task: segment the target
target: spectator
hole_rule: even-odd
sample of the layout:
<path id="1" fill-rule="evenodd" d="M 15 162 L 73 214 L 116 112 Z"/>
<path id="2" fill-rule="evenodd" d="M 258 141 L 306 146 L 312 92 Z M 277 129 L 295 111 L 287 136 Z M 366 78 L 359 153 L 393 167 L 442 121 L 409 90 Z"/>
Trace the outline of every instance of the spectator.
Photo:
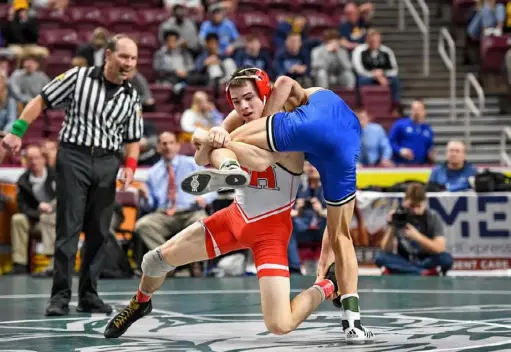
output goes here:
<path id="1" fill-rule="evenodd" d="M 302 44 L 300 35 L 296 33 L 289 33 L 288 37 L 287 37 L 284 50 L 277 54 L 274 60 L 274 70 L 276 77 L 285 75 L 297 80 L 300 84 L 306 88 L 312 86 L 312 80 L 310 76 L 310 58 L 309 54 L 302 50 Z"/>
<path id="2" fill-rule="evenodd" d="M 227 82 L 232 74 L 236 69 L 236 63 L 230 58 L 226 57 L 219 52 L 218 35 L 214 33 L 209 33 L 206 38 L 206 48 L 196 61 L 196 67 L 197 71 L 203 74 L 211 84 L 223 83 Z"/>
<path id="3" fill-rule="evenodd" d="M 87 43 L 80 45 L 76 51 L 75 58 L 82 58 L 86 60 L 87 66 L 102 66 L 104 62 L 105 49 L 106 43 L 108 39 L 108 31 L 100 26 L 93 31 L 91 40 Z"/>
<path id="4" fill-rule="evenodd" d="M 211 14 L 211 20 L 207 20 L 201 24 L 199 37 L 203 40 L 207 40 L 208 34 L 216 34 L 219 41 L 219 53 L 230 57 L 233 53 L 235 48 L 235 42 L 238 40 L 239 36 L 238 30 L 233 22 L 225 17 L 225 12 L 222 4 L 218 3 L 210 6 L 208 10 Z"/>
<path id="5" fill-rule="evenodd" d="M 288 247 L 289 267 L 294 272 L 300 272 L 300 264 L 297 252 L 298 243 L 310 243 L 312 242 L 321 243 L 324 231 L 326 227 L 326 203 L 324 197 L 319 173 L 315 167 L 306 161 L 304 168 L 306 179 L 306 183 L 300 185 L 297 192 L 297 196 L 294 208 L 291 213 L 293 221 L 293 233 Z"/>
<path id="6" fill-rule="evenodd" d="M 32 56 L 26 56 L 22 62 L 22 69 L 18 69 L 13 72 L 9 80 L 9 85 L 15 99 L 22 104 L 26 104 L 40 93 L 45 85 L 50 82 L 49 77 L 43 72 L 39 70 L 40 64 L 37 58 Z"/>
<path id="7" fill-rule="evenodd" d="M 398 77 L 398 65 L 393 51 L 388 47 L 381 44 L 381 33 L 373 29 L 368 32 L 367 43 L 357 46 L 353 52 L 352 57 L 353 65 L 358 76 L 358 81 L 360 85 L 369 85 L 378 84 L 385 87 L 390 86 L 392 93 L 393 102 L 396 104 L 400 101 L 400 83 Z"/>
<path id="8" fill-rule="evenodd" d="M 340 44 L 346 49 L 350 51 L 354 49 L 359 45 L 365 43 L 367 32 L 371 24 L 369 20 L 373 9 L 368 7 L 367 3 L 363 9 L 370 15 L 363 17 L 361 15 L 360 10 L 355 3 L 347 3 L 344 8 L 344 20 L 339 28 L 340 38 L 341 36 Z"/>
<path id="9" fill-rule="evenodd" d="M 432 171 L 430 175 L 429 182 L 435 183 L 440 185 L 445 186 L 446 190 L 451 192 L 462 191 L 471 189 L 470 178 L 475 176 L 477 173 L 477 169 L 470 163 L 466 162 L 465 147 L 464 143 L 462 141 L 454 140 L 447 143 L 446 157 L 446 161 L 444 164 L 436 166 Z"/>
<path id="10" fill-rule="evenodd" d="M 506 9 L 504 4 L 500 3 L 496 3 L 496 0 L 477 0 L 476 12 L 470 21 L 467 30 L 469 35 L 472 40 L 479 40 L 482 34 L 487 35 L 494 35 L 501 36 L 506 16 Z"/>
<path id="11" fill-rule="evenodd" d="M 139 71 L 135 69 L 132 74 L 134 74 L 133 78 L 130 81 L 131 83 L 140 95 L 140 99 L 142 102 L 142 106 L 143 112 L 153 112 L 156 110 L 155 105 L 155 100 L 152 96 L 152 94 L 147 80 Z"/>
<path id="12" fill-rule="evenodd" d="M 22 58 L 28 55 L 40 57 L 47 57 L 49 53 L 48 49 L 37 45 L 39 38 L 39 32 L 37 18 L 29 15 L 29 4 L 28 0 L 14 0 L 11 9 L 8 14 L 8 21 L 2 32 L 3 39 L 5 40 L 16 57 Z"/>
<path id="13" fill-rule="evenodd" d="M 389 214 L 389 227 L 381 242 L 381 251 L 376 254 L 375 259 L 376 265 L 381 268 L 384 274 L 438 275 L 438 266 L 443 275 L 452 268 L 453 258 L 446 250 L 445 228 L 439 215 L 426 208 L 426 194 L 423 186 L 419 184 L 411 184 L 407 190 L 402 206 L 409 214 L 403 224 L 398 224 L 391 220 L 394 211 Z"/>
<path id="14" fill-rule="evenodd" d="M 41 151 L 46 162 L 46 166 L 54 169 L 56 165 L 56 160 L 58 149 L 58 144 L 55 140 L 45 139 L 41 144 Z"/>
<path id="15" fill-rule="evenodd" d="M 183 132 L 180 137 L 180 142 L 190 142 L 192 134 L 197 128 L 208 129 L 220 125 L 223 119 L 223 115 L 218 111 L 212 102 L 210 102 L 206 93 L 202 91 L 198 91 L 194 93 L 192 100 L 192 104 L 190 108 L 184 111 L 180 122 L 182 131 Z"/>
<path id="16" fill-rule="evenodd" d="M 163 158 L 149 170 L 147 182 L 148 194 L 144 194 L 152 213 L 144 216 L 136 222 L 135 230 L 150 251 L 154 249 L 185 228 L 207 216 L 205 210 L 206 206 L 216 198 L 216 193 L 210 193 L 203 196 L 195 197 L 182 191 L 180 185 L 183 179 L 192 172 L 200 169 L 193 157 L 178 155 L 180 146 L 174 133 L 164 132 L 159 137 L 158 149 Z"/>
<path id="17" fill-rule="evenodd" d="M 174 15 L 161 24 L 159 28 L 159 40 L 163 45 L 166 41 L 165 33 L 169 31 L 174 31 L 178 33 L 180 39 L 178 42 L 178 46 L 188 49 L 195 56 L 199 54 L 201 50 L 201 47 L 197 28 L 194 22 L 186 16 L 187 8 L 183 5 L 178 3 L 174 5 L 172 13 Z"/>
<path id="18" fill-rule="evenodd" d="M 155 53 L 153 61 L 153 67 L 155 74 L 159 77 L 158 81 L 162 83 L 167 83 L 175 85 L 179 85 L 180 88 L 184 88 L 186 85 L 188 75 L 194 68 L 194 63 L 191 54 L 185 49 L 178 46 L 179 37 L 179 33 L 170 29 L 165 34 L 166 43 L 160 50 Z"/>
<path id="19" fill-rule="evenodd" d="M 259 39 L 255 36 L 250 34 L 246 36 L 246 43 L 245 48 L 238 50 L 235 55 L 235 59 L 237 67 L 256 67 L 261 69 L 267 72 L 271 76 L 272 67 L 271 66 L 271 60 L 269 54 L 265 50 L 261 50 L 261 43 Z"/>
<path id="20" fill-rule="evenodd" d="M 361 110 L 356 112 L 361 124 L 362 129 L 361 138 L 361 143 L 360 162 L 365 166 L 375 166 L 377 165 L 385 167 L 390 167 L 394 166 L 392 159 L 392 148 L 385 131 L 381 125 L 370 121 L 368 113 L 364 110 Z"/>
<path id="21" fill-rule="evenodd" d="M 412 103 L 410 117 L 402 118 L 396 121 L 393 125 L 389 134 L 389 138 L 393 151 L 393 158 L 396 164 L 414 164 L 418 165 L 423 164 L 433 163 L 435 159 L 434 144 L 434 134 L 430 125 L 425 122 L 426 110 L 424 102 L 419 99 L 415 99 Z"/>
<path id="22" fill-rule="evenodd" d="M 6 76 L 0 74 L 0 131 L 7 133 L 10 132 L 12 125 L 17 117 L 17 109 L 16 102 L 14 98 L 11 94 L 9 90 L 8 83 Z"/>
<path id="23" fill-rule="evenodd" d="M 167 11 L 171 14 L 177 16 L 176 12 L 182 11 L 177 7 L 179 6 L 183 9 L 185 14 L 189 11 L 193 11 L 195 15 L 194 17 L 202 19 L 204 16 L 204 7 L 201 0 L 163 0 L 164 5 Z M 180 36 L 184 37 L 183 35 Z"/>
<path id="24" fill-rule="evenodd" d="M 56 236 L 56 216 L 55 212 L 56 202 L 56 181 L 54 169 L 45 166 L 45 160 L 39 146 L 29 146 L 26 150 L 27 164 L 27 170 L 20 177 L 17 183 L 18 190 L 17 197 L 17 202 L 19 213 L 13 215 L 11 222 L 11 235 L 13 270 L 12 274 L 20 274 L 28 272 L 28 250 L 30 233 L 33 231 L 39 232 L 41 236 L 43 245 L 43 253 L 48 256 L 53 256 Z"/>
<path id="25" fill-rule="evenodd" d="M 352 64 L 349 55 L 345 49 L 340 46 L 338 33 L 335 29 L 325 31 L 323 38 L 324 44 L 313 49 L 311 55 L 311 63 L 312 75 L 315 80 L 316 86 L 328 88 L 332 85 L 337 85 L 346 89 L 354 89 L 356 84 L 355 76 L 352 71 Z"/>

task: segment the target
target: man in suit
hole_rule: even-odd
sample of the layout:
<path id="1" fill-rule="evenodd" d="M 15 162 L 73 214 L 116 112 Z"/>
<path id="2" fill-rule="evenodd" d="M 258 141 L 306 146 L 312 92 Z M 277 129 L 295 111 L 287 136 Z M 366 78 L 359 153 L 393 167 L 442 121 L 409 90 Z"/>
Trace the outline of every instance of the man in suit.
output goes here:
<path id="1" fill-rule="evenodd" d="M 56 236 L 55 228 L 56 224 L 56 216 L 55 212 L 56 204 L 56 175 L 54 169 L 46 166 L 46 161 L 39 146 L 33 145 L 28 147 L 26 151 L 27 169 L 20 177 L 17 183 L 17 203 L 19 212 L 13 215 L 11 222 L 11 233 L 12 255 L 13 267 L 12 274 L 22 274 L 28 271 L 28 254 L 29 237 L 32 232 L 39 232 L 43 243 L 43 254 L 49 256 L 53 256 Z"/>

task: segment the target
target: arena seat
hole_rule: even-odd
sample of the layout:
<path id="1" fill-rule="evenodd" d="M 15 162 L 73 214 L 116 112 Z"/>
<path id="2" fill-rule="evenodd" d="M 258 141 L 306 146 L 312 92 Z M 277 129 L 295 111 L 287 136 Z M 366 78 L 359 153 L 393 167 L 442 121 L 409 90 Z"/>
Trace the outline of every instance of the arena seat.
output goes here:
<path id="1" fill-rule="evenodd" d="M 165 131 L 178 132 L 180 131 L 180 126 L 178 122 L 176 122 L 175 117 L 171 113 L 159 112 L 154 112 L 152 113 L 144 113 L 144 119 L 152 121 L 158 129 L 158 134 Z"/>
<path id="2" fill-rule="evenodd" d="M 39 29 L 52 29 L 65 28 L 69 27 L 70 22 L 69 13 L 68 11 L 58 11 L 51 9 L 41 8 L 37 10 L 37 17 Z"/>
<path id="3" fill-rule="evenodd" d="M 194 156 L 195 152 L 195 148 L 192 143 L 181 143 L 180 147 L 179 154 L 190 156 Z"/>
<path id="4" fill-rule="evenodd" d="M 141 25 L 144 24 L 144 30 L 156 33 L 161 23 L 167 20 L 169 16 L 166 12 L 159 8 L 151 8 L 147 9 L 142 9 L 138 12 L 140 16 L 141 21 Z"/>
<path id="5" fill-rule="evenodd" d="M 251 11 L 265 11 L 269 5 L 272 1 L 266 0 L 239 0 L 237 9 L 238 13 L 241 13 Z"/>
<path id="6" fill-rule="evenodd" d="M 104 14 L 100 8 L 96 7 L 82 7 L 74 6 L 69 8 L 69 18 L 71 21 L 73 28 L 79 31 L 91 31 L 98 27 L 103 25 L 104 18 Z"/>
<path id="7" fill-rule="evenodd" d="M 335 28 L 338 24 L 328 15 L 321 13 L 308 13 L 304 16 L 306 16 L 310 30 L 310 36 L 321 36 L 326 29 Z"/>
<path id="8" fill-rule="evenodd" d="M 50 29 L 48 30 L 41 30 L 39 34 L 40 34 L 40 39 L 39 43 L 40 45 L 48 47 L 53 56 L 55 49 L 65 49 L 65 53 L 68 51 L 74 53 L 74 51 L 80 42 L 77 32 L 72 29 Z"/>
<path id="9" fill-rule="evenodd" d="M 238 29 L 240 33 L 247 33 L 247 32 L 260 34 L 262 35 L 269 36 L 273 35 L 276 25 L 272 20 L 267 14 L 263 12 L 254 11 L 250 11 L 239 14 L 236 19 L 236 24 Z"/>
<path id="10" fill-rule="evenodd" d="M 268 5 L 271 10 L 276 9 L 285 10 L 294 13 L 296 13 L 298 9 L 297 10 L 297 5 L 295 1 L 293 0 L 271 0 Z"/>
<path id="11" fill-rule="evenodd" d="M 0 4 L 0 19 L 3 20 L 7 19 L 8 14 L 10 6 L 9 4 Z"/>
<path id="12" fill-rule="evenodd" d="M 169 104 L 172 96 L 172 89 L 170 86 L 158 84 L 150 84 L 149 87 L 156 104 L 158 105 L 162 105 Z"/>
<path id="13" fill-rule="evenodd" d="M 481 60 L 481 70 L 484 71 L 501 72 L 504 62 L 505 55 L 507 50 L 511 48 L 511 35 L 503 35 L 501 36 L 483 36 L 481 40 L 480 46 Z"/>
<path id="14" fill-rule="evenodd" d="M 453 0 L 451 8 L 451 14 L 452 22 L 458 26 L 466 26 L 468 22 L 469 18 L 468 17 L 475 5 L 475 0 Z"/>
<path id="15" fill-rule="evenodd" d="M 361 104 L 374 119 L 389 117 L 391 114 L 392 107 L 392 103 L 391 92 L 389 87 L 384 87 L 377 85 L 369 85 L 367 86 L 361 86 L 360 89 Z"/>
<path id="16" fill-rule="evenodd" d="M 52 79 L 64 72 L 65 72 L 71 68 L 72 57 L 72 50 L 68 50 L 62 51 L 52 51 L 52 55 L 47 58 L 46 61 L 45 73 Z"/>
<path id="17" fill-rule="evenodd" d="M 144 28 L 140 25 L 140 20 L 141 16 L 135 10 L 131 8 L 112 7 L 104 9 L 104 12 L 106 21 L 105 25 L 114 33 L 122 33 L 135 30 L 139 28 L 142 29 Z"/>
<path id="18" fill-rule="evenodd" d="M 357 91 L 355 90 L 332 88 L 333 91 L 342 98 L 345 102 L 352 110 L 357 108 L 358 107 L 357 98 Z"/>

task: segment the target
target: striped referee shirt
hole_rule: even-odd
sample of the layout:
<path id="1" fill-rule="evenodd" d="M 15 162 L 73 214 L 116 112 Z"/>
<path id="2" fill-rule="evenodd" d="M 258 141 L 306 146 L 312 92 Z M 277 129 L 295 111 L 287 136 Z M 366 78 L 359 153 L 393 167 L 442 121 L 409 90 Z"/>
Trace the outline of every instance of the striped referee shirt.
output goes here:
<path id="1" fill-rule="evenodd" d="M 48 108 L 55 108 L 65 106 L 66 117 L 59 133 L 59 141 L 81 146 L 101 148 L 114 151 L 120 150 L 123 143 L 137 142 L 141 139 L 143 131 L 143 123 L 140 98 L 138 93 L 129 82 L 125 81 L 111 97 L 107 96 L 106 83 L 103 76 L 103 67 L 75 67 L 56 77 L 42 89 L 41 95 Z"/>

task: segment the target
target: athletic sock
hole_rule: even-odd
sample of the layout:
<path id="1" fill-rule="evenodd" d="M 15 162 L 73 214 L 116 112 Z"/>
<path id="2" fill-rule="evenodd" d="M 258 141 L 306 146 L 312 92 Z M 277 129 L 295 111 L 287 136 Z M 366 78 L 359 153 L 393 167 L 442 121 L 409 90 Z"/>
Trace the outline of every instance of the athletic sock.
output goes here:
<path id="1" fill-rule="evenodd" d="M 137 302 L 141 303 L 145 303 L 151 300 L 152 294 L 153 293 L 148 293 L 144 291 L 139 287 L 139 288 L 137 291 L 136 296 Z"/>
<path id="2" fill-rule="evenodd" d="M 343 320 L 352 321 L 360 320 L 359 298 L 358 294 L 346 294 L 341 296 L 341 301 L 343 308 Z"/>
<path id="3" fill-rule="evenodd" d="M 224 161 L 220 164 L 219 170 L 227 170 L 240 169 L 240 165 L 238 161 L 232 159 L 228 159 Z"/>
<path id="4" fill-rule="evenodd" d="M 321 301 L 323 301 L 334 293 L 335 287 L 333 282 L 327 279 L 324 279 L 320 281 L 315 283 L 312 287 L 317 289 L 320 293 L 322 298 Z"/>

